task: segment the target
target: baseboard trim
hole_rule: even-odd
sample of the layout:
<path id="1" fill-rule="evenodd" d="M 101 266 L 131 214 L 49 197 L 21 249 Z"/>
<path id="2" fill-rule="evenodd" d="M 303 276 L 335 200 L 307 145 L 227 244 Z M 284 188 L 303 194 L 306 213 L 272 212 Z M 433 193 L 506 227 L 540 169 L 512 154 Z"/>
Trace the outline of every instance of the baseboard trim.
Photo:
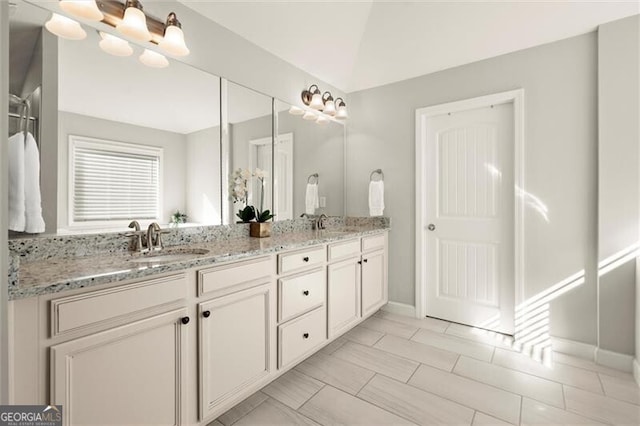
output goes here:
<path id="1" fill-rule="evenodd" d="M 638 386 L 640 386 L 640 364 L 637 358 L 633 360 L 633 375 Z"/>
<path id="2" fill-rule="evenodd" d="M 595 361 L 596 347 L 597 346 L 589 344 L 557 337 L 551 337 L 552 349 L 554 352 L 558 352 L 570 355 L 591 361 Z"/>
<path id="3" fill-rule="evenodd" d="M 630 373 L 634 372 L 633 371 L 633 367 L 634 359 L 632 355 L 623 354 L 602 349 L 598 348 L 596 351 L 596 363 L 601 365 Z"/>
<path id="4" fill-rule="evenodd" d="M 415 306 L 398 302 L 389 301 L 386 305 L 381 308 L 383 311 L 395 314 L 411 317 L 416 317 L 416 311 Z"/>

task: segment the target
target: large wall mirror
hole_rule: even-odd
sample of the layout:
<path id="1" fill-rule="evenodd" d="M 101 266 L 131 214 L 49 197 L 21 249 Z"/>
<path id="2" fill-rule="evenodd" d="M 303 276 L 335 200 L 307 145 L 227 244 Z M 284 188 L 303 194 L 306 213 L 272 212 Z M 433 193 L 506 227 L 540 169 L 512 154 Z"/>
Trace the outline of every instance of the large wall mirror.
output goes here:
<path id="1" fill-rule="evenodd" d="M 346 132 L 344 123 L 337 120 L 317 120 L 317 116 L 313 114 L 302 115 L 300 109 L 279 100 L 275 102 L 277 136 L 274 140 L 274 182 L 275 192 L 274 203 L 276 212 L 281 220 L 299 217 L 304 214 L 313 215 L 341 216 L 345 214 L 345 162 Z"/>
<path id="2" fill-rule="evenodd" d="M 166 226 L 215 225 L 237 223 L 237 212 L 246 205 L 273 212 L 275 221 L 297 218 L 304 214 L 344 215 L 345 209 L 345 125 L 336 121 L 318 123 L 290 113 L 290 105 L 176 60 L 168 59 L 165 67 L 148 67 L 139 60 L 145 48 L 130 42 L 133 53 L 128 56 L 115 56 L 107 53 L 99 46 L 105 37 L 95 29 L 83 23 L 87 38 L 76 41 L 59 38 L 43 28 L 56 4 L 35 5 L 18 0 L 10 18 L 10 93 L 30 101 L 28 130 L 38 145 L 43 219 L 46 226 L 41 229 L 18 226 L 9 236 L 13 238 L 34 234 L 64 234 L 125 231 L 131 220 L 137 219 L 143 227 L 154 221 Z M 24 110 L 17 103 L 11 110 L 9 137 L 22 133 Z M 237 197 L 236 179 L 239 174 L 247 178 L 244 197 Z"/>
<path id="3" fill-rule="evenodd" d="M 58 38 L 42 27 L 51 14 L 31 4 L 20 2 L 11 18 L 10 39 L 11 92 L 22 98 L 35 99 L 34 88 L 42 91 L 42 106 L 36 109 L 33 102 L 31 114 L 38 122 L 41 165 L 42 203 L 47 234 L 124 230 L 132 218 L 142 223 L 156 221 L 165 226 L 212 225 L 221 223 L 222 212 L 220 183 L 220 78 L 171 59 L 160 68 L 146 66 L 138 59 L 145 50 L 131 43 L 132 55 L 120 57 L 106 53 L 100 46 L 103 36 L 85 25 L 86 38 L 78 41 Z M 9 132 L 16 133 L 20 127 L 17 123 Z"/>

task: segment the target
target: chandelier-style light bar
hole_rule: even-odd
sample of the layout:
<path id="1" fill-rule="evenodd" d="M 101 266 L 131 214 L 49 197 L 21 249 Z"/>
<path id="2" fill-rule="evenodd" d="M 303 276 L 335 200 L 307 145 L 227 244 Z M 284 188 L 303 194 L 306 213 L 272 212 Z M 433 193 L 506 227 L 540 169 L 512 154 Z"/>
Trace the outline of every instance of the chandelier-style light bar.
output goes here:
<path id="1" fill-rule="evenodd" d="M 334 99 L 332 95 L 328 90 L 322 94 L 317 85 L 314 84 L 302 92 L 301 96 L 303 103 L 312 110 L 306 111 L 298 107 L 291 107 L 289 113 L 293 115 L 302 115 L 305 120 L 316 120 L 317 123 L 325 123 L 329 121 L 329 118 L 341 119 L 347 119 L 348 115 L 346 105 L 342 98 Z"/>

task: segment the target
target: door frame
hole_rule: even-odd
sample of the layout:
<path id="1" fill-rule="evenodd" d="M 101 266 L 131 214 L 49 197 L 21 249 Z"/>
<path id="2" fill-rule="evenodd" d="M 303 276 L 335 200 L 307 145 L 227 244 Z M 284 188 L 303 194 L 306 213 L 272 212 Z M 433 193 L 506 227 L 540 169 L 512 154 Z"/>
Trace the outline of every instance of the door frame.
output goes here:
<path id="1" fill-rule="evenodd" d="M 426 264 L 423 260 L 427 254 L 425 232 L 427 224 L 424 214 L 427 202 L 424 185 L 426 177 L 426 151 L 424 147 L 429 118 L 447 113 L 464 111 L 501 104 L 513 104 L 514 130 L 514 199 L 515 205 L 514 216 L 514 249 L 515 307 L 524 300 L 524 198 L 518 195 L 525 189 L 524 160 L 524 88 L 457 101 L 416 109 L 415 122 L 416 127 L 415 146 L 415 180 L 416 184 L 415 201 L 415 227 L 416 231 L 415 252 L 415 264 L 416 284 L 415 289 L 416 317 L 421 318 L 426 317 L 427 280 Z"/>

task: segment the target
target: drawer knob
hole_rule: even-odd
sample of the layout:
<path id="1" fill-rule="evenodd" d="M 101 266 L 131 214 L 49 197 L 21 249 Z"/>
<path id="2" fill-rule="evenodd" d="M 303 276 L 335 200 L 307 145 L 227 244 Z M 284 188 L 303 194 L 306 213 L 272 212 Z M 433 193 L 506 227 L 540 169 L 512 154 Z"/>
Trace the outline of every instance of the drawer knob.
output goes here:
<path id="1" fill-rule="evenodd" d="M 208 318 L 210 315 L 211 314 L 209 310 L 207 310 L 202 313 L 202 314 L 204 318 Z"/>
<path id="2" fill-rule="evenodd" d="M 368 262 L 368 259 L 363 259 L 363 262 L 366 263 Z"/>
<path id="3" fill-rule="evenodd" d="M 303 293 L 304 296 L 308 296 L 309 295 L 309 291 L 308 290 L 304 290 Z"/>
<path id="4" fill-rule="evenodd" d="M 182 317 L 181 320 L 182 324 L 186 325 L 187 324 L 189 323 L 190 319 L 187 315 L 186 317 Z"/>
<path id="5" fill-rule="evenodd" d="M 304 339 L 308 339 L 309 337 L 309 333 L 304 333 L 303 336 Z"/>
<path id="6" fill-rule="evenodd" d="M 303 261 L 305 262 L 309 262 L 309 257 L 303 257 Z"/>
<path id="7" fill-rule="evenodd" d="M 356 262 L 360 265 L 362 264 L 362 261 L 360 261 Z"/>

